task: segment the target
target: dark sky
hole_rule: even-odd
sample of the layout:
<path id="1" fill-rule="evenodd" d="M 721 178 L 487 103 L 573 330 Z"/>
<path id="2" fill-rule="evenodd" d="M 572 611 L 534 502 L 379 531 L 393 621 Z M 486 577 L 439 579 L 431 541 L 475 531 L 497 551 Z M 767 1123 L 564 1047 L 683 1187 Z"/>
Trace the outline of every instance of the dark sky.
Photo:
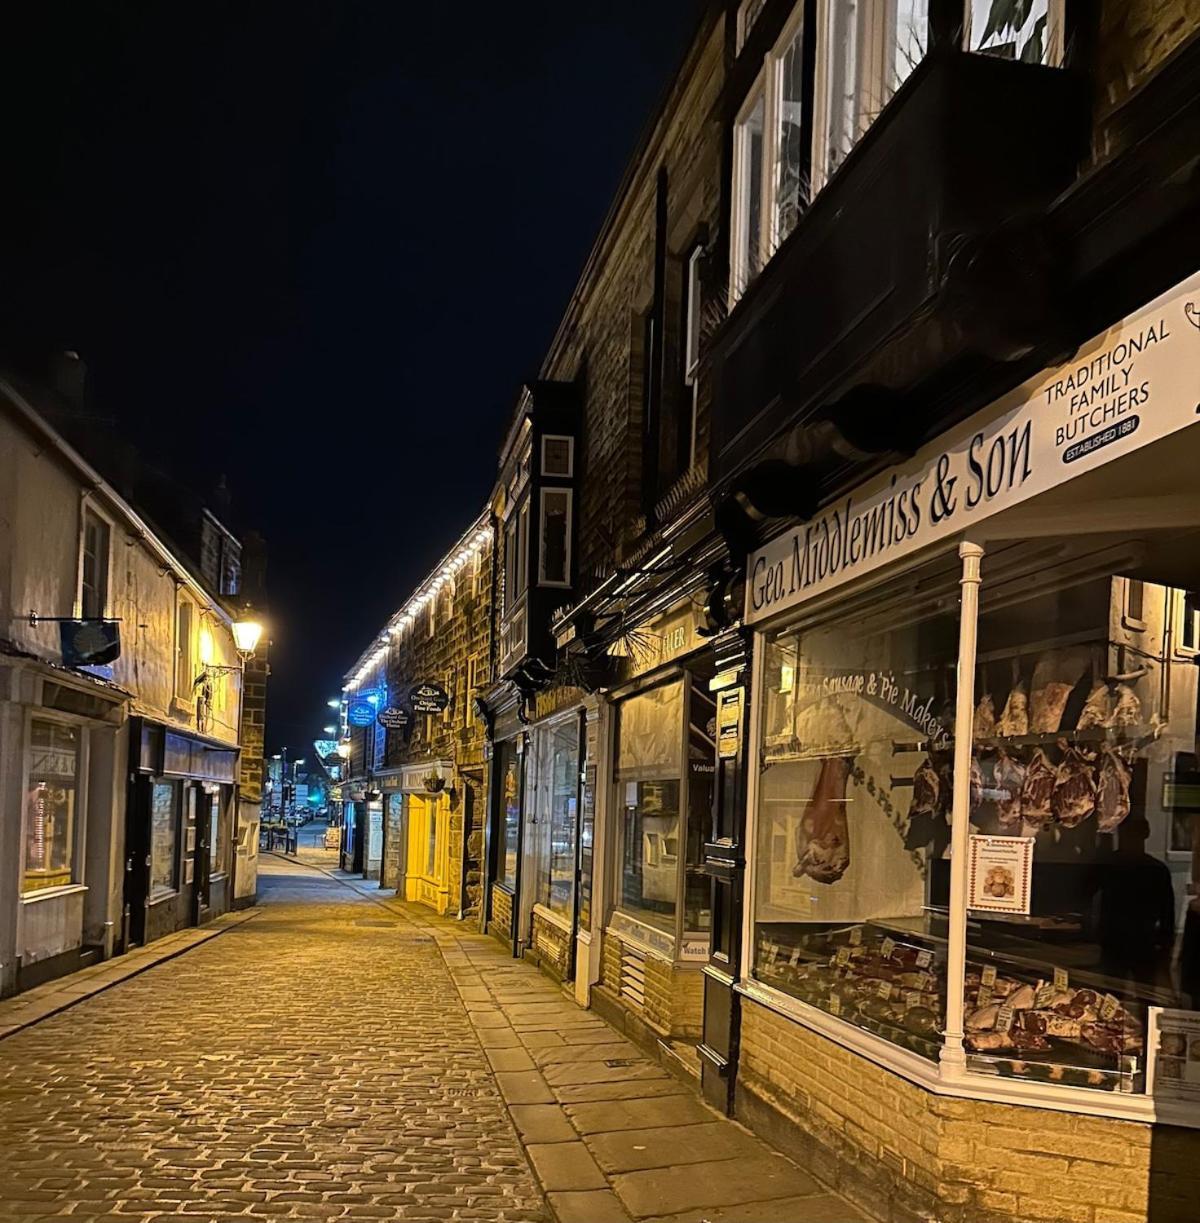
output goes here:
<path id="1" fill-rule="evenodd" d="M 210 0 L 202 5 L 160 0 L 32 0 L 4 6 L 0 34 L 5 49 L 2 309 L 7 341 L 77 348 L 88 364 L 92 400 L 153 456 L 203 493 L 225 472 L 234 491 L 237 526 L 259 528 L 269 540 L 273 646 L 268 735 L 273 750 L 310 741 L 328 717 L 324 704 L 361 648 L 481 507 L 494 475 L 496 449 L 521 381 L 536 371 L 640 131 L 693 30 L 698 0 L 593 0 L 471 5 L 405 0 Z"/>

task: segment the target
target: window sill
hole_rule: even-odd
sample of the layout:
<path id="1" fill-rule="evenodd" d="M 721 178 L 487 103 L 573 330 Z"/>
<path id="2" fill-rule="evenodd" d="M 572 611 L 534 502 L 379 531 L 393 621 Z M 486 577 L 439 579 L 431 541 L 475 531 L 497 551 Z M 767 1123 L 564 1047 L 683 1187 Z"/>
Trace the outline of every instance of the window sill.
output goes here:
<path id="1" fill-rule="evenodd" d="M 175 889 L 150 896 L 147 901 L 147 906 L 152 907 L 157 905 L 177 898 L 180 894 L 179 889 Z"/>
<path id="2" fill-rule="evenodd" d="M 1150 1124 L 1156 1122 L 1195 1128 L 1200 1127 L 1200 1109 L 1168 1102 L 1157 1102 L 1145 1095 L 1123 1095 L 1080 1088 L 985 1076 L 969 1071 L 951 1077 L 940 1064 L 931 1063 L 870 1033 L 756 981 L 743 981 L 734 986 L 737 993 L 935 1095 L 1067 1112 Z"/>
<path id="3" fill-rule="evenodd" d="M 86 885 L 79 883 L 71 883 L 49 888 L 35 890 L 21 895 L 21 901 L 22 905 L 34 904 L 44 900 L 55 899 L 86 892 L 90 889 Z"/>
<path id="4" fill-rule="evenodd" d="M 571 920 L 557 913 L 540 903 L 535 903 L 532 911 L 565 933 L 570 934 L 571 930 Z"/>

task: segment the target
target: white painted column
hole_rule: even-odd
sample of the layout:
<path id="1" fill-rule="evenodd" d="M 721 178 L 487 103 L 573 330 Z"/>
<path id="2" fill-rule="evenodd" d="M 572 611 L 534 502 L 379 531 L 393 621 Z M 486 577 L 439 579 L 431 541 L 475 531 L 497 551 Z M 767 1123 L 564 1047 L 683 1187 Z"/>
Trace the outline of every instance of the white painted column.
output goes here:
<path id="1" fill-rule="evenodd" d="M 958 550 L 962 562 L 959 653 L 957 666 L 948 937 L 946 1024 L 940 1060 L 942 1078 L 956 1078 L 965 1073 L 963 994 L 966 962 L 967 920 L 966 910 L 970 815 L 970 786 L 973 746 L 973 728 L 980 575 L 984 548 L 964 539 Z"/>

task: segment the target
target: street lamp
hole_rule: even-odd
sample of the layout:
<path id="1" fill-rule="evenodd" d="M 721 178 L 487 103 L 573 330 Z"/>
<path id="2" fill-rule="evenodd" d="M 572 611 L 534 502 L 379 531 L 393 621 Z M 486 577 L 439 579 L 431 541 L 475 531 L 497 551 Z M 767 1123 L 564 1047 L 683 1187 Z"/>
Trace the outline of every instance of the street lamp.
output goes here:
<path id="1" fill-rule="evenodd" d="M 263 625 L 258 621 L 247 619 L 233 621 L 232 628 L 237 654 L 245 662 L 253 656 L 263 632 Z"/>
<path id="2" fill-rule="evenodd" d="M 323 728 L 324 733 L 328 735 L 336 734 L 338 728 L 332 725 L 328 725 Z"/>
<path id="3" fill-rule="evenodd" d="M 339 698 L 332 698 L 327 701 L 327 707 L 334 709 L 339 709 L 342 703 Z"/>

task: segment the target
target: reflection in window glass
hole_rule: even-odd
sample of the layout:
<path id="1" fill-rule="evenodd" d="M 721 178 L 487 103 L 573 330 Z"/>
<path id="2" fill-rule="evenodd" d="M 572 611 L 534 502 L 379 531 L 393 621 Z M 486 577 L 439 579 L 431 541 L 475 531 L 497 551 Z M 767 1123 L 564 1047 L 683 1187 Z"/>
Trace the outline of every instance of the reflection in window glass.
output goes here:
<path id="1" fill-rule="evenodd" d="M 777 243 L 781 244 L 793 230 L 807 202 L 809 186 L 804 177 L 803 120 L 804 103 L 803 54 L 803 31 L 802 27 L 788 45 L 781 58 L 780 107 L 776 136 L 775 226 Z"/>
<path id="2" fill-rule="evenodd" d="M 951 740 L 958 633 L 956 561 L 924 588 L 935 593 L 924 606 L 879 595 L 863 611 L 811 629 L 780 631 L 767 640 L 761 696 L 764 770 L 759 781 L 755 899 L 754 973 L 760 980 L 932 1059 L 944 1018 L 944 920 L 930 914 L 935 878 L 932 866 L 945 852 L 950 840 Z"/>
<path id="3" fill-rule="evenodd" d="M 66 885 L 72 881 L 79 741 L 79 730 L 73 726 L 35 719 L 31 722 L 28 755 L 28 781 L 25 799 L 25 856 L 23 889 L 27 892 Z"/>
<path id="4" fill-rule="evenodd" d="M 889 52 L 886 57 L 890 67 L 890 71 L 882 99 L 885 103 L 900 87 L 924 57 L 929 45 L 928 28 L 928 0 L 896 0 L 892 13 L 894 23 L 890 31 Z"/>
<path id="5" fill-rule="evenodd" d="M 515 739 L 500 744 L 500 777 L 503 818 L 503 839 L 500 881 L 511 889 L 515 890 L 520 832 L 522 754 L 517 751 Z"/>
<path id="6" fill-rule="evenodd" d="M 225 847 L 222 834 L 223 824 L 223 805 L 220 791 L 207 795 L 209 807 L 209 834 L 210 868 L 213 873 L 218 873 L 224 869 L 223 855 Z"/>
<path id="7" fill-rule="evenodd" d="M 572 915 L 574 896 L 576 830 L 578 821 L 579 747 L 578 722 L 572 721 L 553 728 L 547 734 L 547 763 L 549 776 L 550 836 L 548 871 L 544 878 L 540 901 L 550 909 L 568 917 Z"/>
<path id="8" fill-rule="evenodd" d="M 735 252 L 735 290 L 741 293 L 761 268 L 761 236 L 763 209 L 762 178 L 765 104 L 761 88 L 744 119 L 738 123 L 735 135 L 735 146 L 737 159 L 736 178 L 740 215 Z"/>
<path id="9" fill-rule="evenodd" d="M 437 878 L 437 857 L 438 823 L 437 800 L 431 799 L 425 801 L 427 828 L 426 875 L 431 878 Z"/>
<path id="10" fill-rule="evenodd" d="M 1080 559 L 1050 592 L 1013 599 L 995 579 L 982 590 L 974 745 L 979 799 L 972 816 L 973 832 L 1032 839 L 1030 913 L 1015 911 L 1002 868 L 970 917 L 966 989 L 967 1043 L 977 1069 L 1109 1090 L 1139 1090 L 1145 1067 L 1146 1007 L 1196 1007 L 1200 1002 L 1200 943 L 1179 937 L 1196 871 L 1196 830 L 1197 670 L 1193 662 L 1172 655 L 1170 644 L 1184 600 L 1166 586 L 1143 582 L 1137 628 L 1123 615 L 1125 584 L 1100 557 L 1088 576 Z M 1012 553 L 1028 557 L 1028 546 L 1017 545 Z"/>
<path id="11" fill-rule="evenodd" d="M 702 683 L 694 681 L 688 688 L 689 724 L 687 791 L 687 855 L 685 864 L 684 913 L 684 931 L 692 933 L 706 931 L 711 927 L 711 880 L 704 868 L 704 843 L 711 833 L 715 775 L 715 730 L 716 708 L 715 699 Z"/>
<path id="12" fill-rule="evenodd" d="M 682 850 L 680 791 L 682 740 L 682 681 L 676 681 L 629 698 L 617 706 L 617 745 L 615 774 L 621 835 L 620 869 L 618 906 L 627 913 L 673 934 L 679 879 L 679 856 Z"/>
<path id="13" fill-rule="evenodd" d="M 151 807 L 151 869 L 150 892 L 151 898 L 175 891 L 178 885 L 178 868 L 177 861 L 179 785 L 173 782 L 155 781 L 152 786 Z"/>
<path id="14" fill-rule="evenodd" d="M 544 585 L 564 585 L 570 582 L 570 491 L 565 489 L 544 489 L 541 494 L 541 537 L 540 580 Z"/>
<path id="15" fill-rule="evenodd" d="M 970 49 L 1001 58 L 1029 63 L 1050 63 L 1059 38 L 1057 4 L 1052 5 L 1050 0 L 1026 0 L 1022 3 L 1014 3 L 1010 0 L 971 0 Z"/>

